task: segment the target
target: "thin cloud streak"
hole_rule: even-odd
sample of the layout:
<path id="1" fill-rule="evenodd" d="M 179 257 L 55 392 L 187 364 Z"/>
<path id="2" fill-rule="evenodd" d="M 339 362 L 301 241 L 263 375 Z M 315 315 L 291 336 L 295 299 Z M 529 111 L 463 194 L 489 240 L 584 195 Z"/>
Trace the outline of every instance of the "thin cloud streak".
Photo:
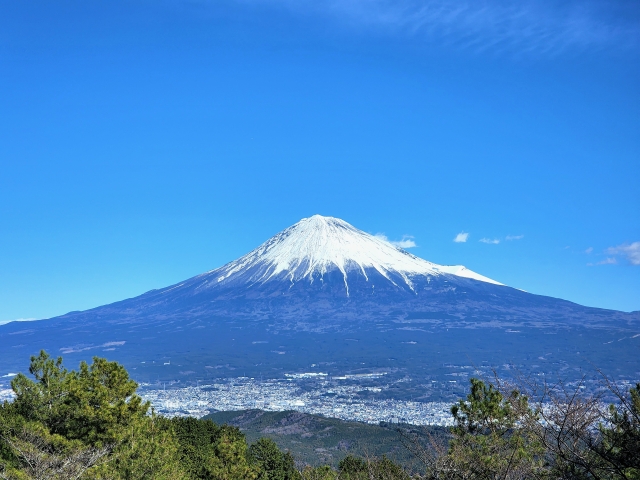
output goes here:
<path id="1" fill-rule="evenodd" d="M 110 341 L 112 342 L 107 342 L 100 345 L 79 345 L 68 347 L 63 347 L 59 349 L 63 354 L 76 353 L 99 348 L 118 347 L 124 345 L 127 341 Z M 115 348 L 110 348 L 111 351 Z"/>
<path id="2" fill-rule="evenodd" d="M 587 263 L 587 266 L 606 265 L 613 265 L 617 264 L 617 261 L 615 257 L 608 257 L 601 261 L 594 263 Z"/>
<path id="3" fill-rule="evenodd" d="M 496 244 L 496 245 L 500 243 L 500 241 L 499 239 L 495 239 L 483 238 L 478 241 L 480 242 L 488 244 Z"/>
<path id="4" fill-rule="evenodd" d="M 610 258 L 606 258 L 596 264 L 600 265 L 617 264 L 617 260 L 614 258 L 608 257 Z"/>
<path id="5" fill-rule="evenodd" d="M 520 240 L 524 238 L 524 235 L 507 235 L 505 239 L 507 241 L 513 241 Z"/>
<path id="6" fill-rule="evenodd" d="M 0 325 L 3 325 L 8 323 L 17 322 L 22 322 L 35 321 L 39 319 L 35 318 L 17 318 L 19 319 L 4 320 L 0 320 Z"/>
<path id="7" fill-rule="evenodd" d="M 422 37 L 442 45 L 464 50 L 539 54 L 557 54 L 571 49 L 630 48 L 636 50 L 640 36 L 640 27 L 637 9 L 632 5 L 614 5 L 598 0 L 556 2 L 552 0 L 541 1 L 525 0 L 517 2 L 494 0 L 461 1 L 433 0 L 313 0 L 235 0 L 241 3 L 280 6 L 306 15 L 313 14 L 332 17 L 352 27 L 382 30 L 390 33 Z"/>

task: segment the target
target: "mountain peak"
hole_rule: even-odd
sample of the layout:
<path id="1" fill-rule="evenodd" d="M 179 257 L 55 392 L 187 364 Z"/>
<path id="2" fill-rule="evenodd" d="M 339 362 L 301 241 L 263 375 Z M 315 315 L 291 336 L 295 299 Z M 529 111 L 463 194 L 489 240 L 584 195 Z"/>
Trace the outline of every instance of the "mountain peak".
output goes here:
<path id="1" fill-rule="evenodd" d="M 344 228 L 356 230 L 355 228 L 345 221 L 336 217 L 324 216 L 317 214 L 310 217 L 304 218 L 299 221 L 290 227 L 292 229 L 309 229 Z"/>
<path id="2" fill-rule="evenodd" d="M 500 283 L 471 271 L 462 266 L 442 266 L 417 257 L 391 244 L 383 239 L 357 229 L 342 219 L 318 215 L 313 215 L 300 221 L 279 233 L 246 255 L 208 274 L 215 275 L 217 283 L 233 281 L 242 279 L 248 283 L 263 283 L 273 279 L 285 279 L 292 283 L 306 280 L 313 282 L 316 278 L 321 280 L 331 271 L 339 271 L 344 279 L 345 290 L 348 296 L 350 274 L 361 275 L 367 282 L 371 273 L 378 274 L 394 284 L 399 281 L 412 290 L 414 277 L 437 276 L 445 274 L 501 285 Z"/>
<path id="3" fill-rule="evenodd" d="M 330 223 L 334 222 L 345 223 L 347 223 L 340 219 L 335 217 L 325 216 L 319 214 L 315 214 L 310 217 L 301 219 L 299 223 L 305 221 L 311 221 L 321 223 L 319 222 L 326 223 Z"/>

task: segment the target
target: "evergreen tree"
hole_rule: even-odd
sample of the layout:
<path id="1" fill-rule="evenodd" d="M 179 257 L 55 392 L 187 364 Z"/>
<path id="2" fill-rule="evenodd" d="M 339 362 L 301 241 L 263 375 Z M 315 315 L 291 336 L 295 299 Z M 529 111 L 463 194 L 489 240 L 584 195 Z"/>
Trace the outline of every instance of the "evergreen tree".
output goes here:
<path id="1" fill-rule="evenodd" d="M 452 429 L 453 436 L 447 455 L 437 459 L 428 474 L 428 478 L 471 479 L 512 479 L 537 478 L 544 473 L 544 449 L 534 434 L 524 426 L 537 416 L 528 406 L 528 399 L 514 389 L 506 399 L 493 385 L 489 385 L 478 379 L 471 379 L 471 390 L 465 401 L 460 400 L 451 410 L 456 425 Z"/>
<path id="2" fill-rule="evenodd" d="M 285 453 L 281 452 L 274 441 L 268 438 L 261 438 L 249 448 L 249 454 L 252 461 L 260 467 L 261 471 L 259 478 L 261 480 L 297 480 L 301 477 L 295 468 L 293 456 L 288 452 Z"/>
<path id="3" fill-rule="evenodd" d="M 367 462 L 363 459 L 352 455 L 348 455 L 339 462 L 338 469 L 341 475 L 344 480 L 355 480 L 364 477 L 368 473 Z"/>
<path id="4" fill-rule="evenodd" d="M 79 371 L 68 372 L 63 366 L 61 356 L 54 361 L 44 350 L 39 355 L 31 357 L 30 372 L 35 378 L 34 382 L 21 373 L 13 379 L 12 384 L 16 397 L 12 405 L 16 413 L 28 421 L 42 422 L 53 434 L 58 434 L 69 439 L 76 439 L 95 446 L 103 446 L 117 443 L 119 436 L 125 429 L 145 416 L 149 408 L 149 403 L 142 402 L 141 398 L 135 394 L 137 383 L 130 379 L 127 370 L 121 365 L 102 358 L 94 357 L 92 365 L 81 362 Z"/>
<path id="5" fill-rule="evenodd" d="M 602 440 L 594 449 L 596 453 L 614 477 L 626 479 L 640 479 L 640 382 L 630 389 L 628 397 L 620 396 L 621 405 L 610 405 L 607 425 L 600 425 Z"/>
<path id="6" fill-rule="evenodd" d="M 169 424 L 160 417 L 154 414 L 130 424 L 120 437 L 117 445 L 106 461 L 88 471 L 86 477 L 97 480 L 185 480 L 198 477 L 191 477 L 181 461 L 180 445 Z"/>

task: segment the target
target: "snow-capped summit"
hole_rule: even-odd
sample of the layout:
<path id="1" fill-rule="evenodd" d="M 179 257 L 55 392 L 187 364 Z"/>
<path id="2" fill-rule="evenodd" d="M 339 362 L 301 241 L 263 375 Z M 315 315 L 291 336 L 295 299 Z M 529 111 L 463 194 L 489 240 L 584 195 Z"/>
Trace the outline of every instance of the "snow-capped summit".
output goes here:
<path id="1" fill-rule="evenodd" d="M 368 282 L 371 273 L 377 273 L 394 284 L 399 281 L 413 290 L 415 277 L 432 277 L 447 274 L 499 285 L 500 283 L 460 266 L 443 266 L 422 259 L 413 255 L 381 238 L 359 230 L 343 220 L 337 218 L 316 215 L 304 219 L 279 233 L 243 257 L 205 275 L 215 277 L 215 281 L 220 283 L 233 282 L 241 277 L 248 283 L 263 283 L 273 279 L 286 279 L 292 283 L 307 280 L 311 282 L 324 279 L 325 275 L 336 270 L 341 273 L 348 296 L 350 272 L 360 275 Z"/>
<path id="2" fill-rule="evenodd" d="M 607 365 L 615 372 L 631 379 L 637 349 L 632 335 L 640 329 L 640 313 L 627 313 L 590 308 L 504 286 L 459 266 L 441 266 L 416 257 L 378 237 L 362 232 L 340 219 L 316 215 L 292 225 L 246 255 L 219 268 L 160 289 L 86 311 L 72 312 L 48 321 L 36 322 L 28 330 L 14 324 L 0 326 L 0 364 L 7 371 L 22 368 L 16 361 L 41 348 L 86 356 L 94 349 L 109 350 L 109 357 L 129 365 L 144 382 L 157 382 L 159 377 L 182 382 L 211 375 L 233 376 L 232 369 L 250 376 L 309 371 L 309 362 L 324 363 L 335 372 L 388 371 L 397 377 L 393 385 L 445 371 L 439 365 L 490 360 L 496 364 L 508 363 L 529 364 L 533 358 L 553 352 L 556 363 L 576 360 L 575 350 L 589 342 L 600 358 L 621 360 Z M 175 366 L 158 367 L 160 358 L 176 358 Z M 622 338 L 626 342 L 603 342 L 602 334 L 613 340 Z M 442 384 L 450 387 L 451 377 L 441 376 Z M 423 391 L 420 382 L 406 382 Z M 16 335 L 22 334 L 16 346 Z"/>

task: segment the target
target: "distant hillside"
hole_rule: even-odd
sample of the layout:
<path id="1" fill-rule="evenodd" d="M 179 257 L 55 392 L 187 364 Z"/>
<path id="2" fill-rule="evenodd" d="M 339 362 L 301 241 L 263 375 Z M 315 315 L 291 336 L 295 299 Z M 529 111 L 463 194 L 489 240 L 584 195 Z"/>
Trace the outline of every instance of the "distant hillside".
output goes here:
<path id="1" fill-rule="evenodd" d="M 376 425 L 348 421 L 291 411 L 279 412 L 267 412 L 259 410 L 240 411 L 218 412 L 204 417 L 220 424 L 227 424 L 239 427 L 246 436 L 249 443 L 253 443 L 261 437 L 268 437 L 274 440 L 281 449 L 290 451 L 298 463 L 314 465 L 329 464 L 335 466 L 348 454 L 377 457 L 384 455 L 411 469 L 419 469 L 419 463 L 403 444 L 402 437 L 398 429 L 410 434 L 418 436 L 426 446 L 430 436 L 442 440 L 447 438 L 447 430 L 442 427 L 383 423 Z"/>

